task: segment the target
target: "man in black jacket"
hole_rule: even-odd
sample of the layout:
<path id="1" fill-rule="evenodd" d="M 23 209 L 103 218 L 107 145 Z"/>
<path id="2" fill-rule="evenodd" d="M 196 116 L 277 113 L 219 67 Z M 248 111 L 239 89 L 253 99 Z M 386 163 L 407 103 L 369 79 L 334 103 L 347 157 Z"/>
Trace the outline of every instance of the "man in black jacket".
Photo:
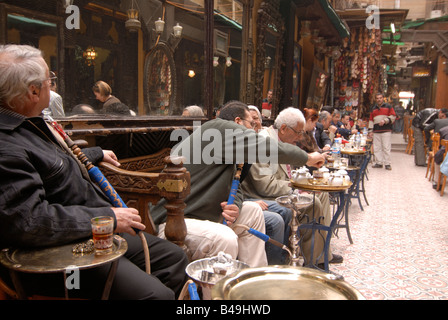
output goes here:
<path id="1" fill-rule="evenodd" d="M 10 45 L 0 45 L 0 177 L 0 248 L 15 247 L 27 249 L 83 242 L 92 236 L 90 219 L 99 216 L 109 216 L 114 218 L 114 232 L 121 234 L 128 244 L 128 251 L 120 258 L 110 295 L 110 299 L 174 299 L 180 292 L 186 280 L 185 266 L 189 263 L 181 248 L 165 240 L 146 234 L 150 253 L 152 274 L 146 274 L 142 242 L 135 234 L 134 229 L 141 230 L 145 228 L 137 211 L 132 208 L 114 208 L 102 192 L 90 179 L 86 170 L 41 116 L 42 110 L 48 106 L 50 95 L 49 71 L 40 51 L 30 46 Z M 110 266 L 105 265 L 98 267 L 79 271 L 79 290 L 70 290 L 70 297 L 98 299 L 101 295 Z M 60 274 L 29 274 L 22 275 L 26 293 L 50 296 L 64 295 L 63 282 Z M 95 147 L 83 151 L 93 163 L 102 160 L 118 165 L 115 153 Z M 7 270 L 0 266 L 0 276 L 4 281 L 10 282 Z"/>
<path id="2" fill-rule="evenodd" d="M 315 130 L 314 134 L 318 147 L 323 151 L 329 151 L 332 143 L 332 139 L 327 134 L 324 130 L 329 130 L 330 134 L 332 133 L 334 139 L 335 132 L 336 134 L 337 128 L 331 125 L 331 121 L 332 119 L 331 114 L 327 111 L 320 111 L 319 117 Z"/>

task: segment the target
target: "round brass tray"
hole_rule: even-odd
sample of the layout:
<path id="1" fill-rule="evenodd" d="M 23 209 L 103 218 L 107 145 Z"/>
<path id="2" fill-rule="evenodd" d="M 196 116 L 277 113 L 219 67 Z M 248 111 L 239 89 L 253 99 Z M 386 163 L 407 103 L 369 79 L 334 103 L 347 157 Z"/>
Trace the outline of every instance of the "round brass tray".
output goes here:
<path id="1" fill-rule="evenodd" d="M 331 164 L 327 164 L 326 167 L 327 168 L 330 170 L 344 170 L 353 171 L 361 169 L 359 168 L 361 167 L 357 166 L 350 165 L 346 167 L 342 167 L 342 168 L 340 167 L 336 168 Z"/>
<path id="2" fill-rule="evenodd" d="M 212 289 L 212 298 L 215 300 L 365 300 L 365 298 L 354 288 L 343 280 L 339 280 L 336 276 L 319 270 L 301 267 L 281 266 L 270 266 L 272 267 L 251 268 L 242 270 L 226 277 L 219 281 Z"/>
<path id="3" fill-rule="evenodd" d="M 63 245 L 63 246 L 27 250 L 21 249 L 3 249 L 0 253 L 0 263 L 6 267 L 18 271 L 32 273 L 46 273 L 61 272 L 71 268 L 88 269 L 112 261 L 120 257 L 127 251 L 128 247 L 126 240 L 115 234 L 111 252 L 106 254 L 99 255 L 94 252 L 81 254 L 73 253 L 72 250 L 74 244 Z"/>
<path id="4" fill-rule="evenodd" d="M 345 190 L 351 187 L 352 183 L 353 182 L 345 183 L 340 186 L 324 185 L 326 184 L 320 185 L 315 185 L 308 183 L 302 184 L 298 183 L 293 180 L 290 180 L 291 184 L 295 187 L 299 189 L 314 191 L 326 191 L 330 192 L 335 191 L 340 191 Z"/>
<path id="5" fill-rule="evenodd" d="M 349 150 L 341 149 L 341 154 L 358 155 L 365 154 L 366 152 L 367 151 L 361 150 Z"/>

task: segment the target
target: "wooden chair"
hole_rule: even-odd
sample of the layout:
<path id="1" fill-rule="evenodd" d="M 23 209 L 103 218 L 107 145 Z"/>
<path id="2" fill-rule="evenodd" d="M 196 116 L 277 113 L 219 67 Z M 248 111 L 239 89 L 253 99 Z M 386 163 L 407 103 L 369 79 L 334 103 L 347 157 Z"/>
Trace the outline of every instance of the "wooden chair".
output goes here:
<path id="1" fill-rule="evenodd" d="M 434 179 L 435 165 L 434 161 L 434 157 L 438 150 L 439 150 L 440 140 L 440 133 L 437 133 L 433 132 L 431 137 L 432 143 L 432 149 L 428 154 L 428 162 L 427 169 L 425 177 L 428 177 L 429 172 L 429 176 L 428 180 L 431 181 Z"/>
<path id="2" fill-rule="evenodd" d="M 412 127 L 409 127 L 408 130 L 408 142 L 405 153 L 406 152 L 408 154 L 412 154 L 415 140 L 414 138 L 413 131 Z"/>
<path id="3" fill-rule="evenodd" d="M 186 235 L 186 226 L 184 220 L 183 211 L 186 205 L 184 201 L 190 190 L 190 175 L 181 162 L 178 163 L 169 157 L 170 149 L 164 149 L 155 154 L 146 156 L 131 158 L 120 161 L 121 167 L 116 167 L 108 163 L 100 162 L 99 167 L 107 179 L 113 186 L 128 207 L 136 208 L 141 216 L 142 222 L 146 227 L 145 231 L 152 234 L 156 234 L 156 229 L 149 211 L 149 203 L 155 205 L 162 198 L 166 199 L 167 218 L 165 231 L 165 235 L 168 240 L 184 248 L 185 248 L 184 240 Z"/>
<path id="4" fill-rule="evenodd" d="M 166 199 L 167 218 L 165 230 L 165 235 L 167 239 L 185 249 L 185 244 L 186 228 L 183 211 L 186 205 L 184 201 L 186 197 L 190 192 L 190 174 L 183 165 L 181 159 L 169 157 L 170 149 L 164 149 L 157 153 L 152 155 L 120 160 L 121 166 L 116 167 L 108 163 L 102 162 L 98 166 L 108 180 L 116 190 L 128 207 L 132 207 L 138 209 L 142 218 L 142 222 L 146 227 L 145 231 L 152 234 L 156 234 L 156 229 L 149 211 L 149 203 L 155 204 L 162 198 Z M 18 299 L 18 294 L 12 289 L 0 278 L 0 300 L 5 299 Z M 38 297 L 38 299 L 55 299 L 52 297 Z M 37 297 L 30 297 L 31 300 Z"/>
<path id="5" fill-rule="evenodd" d="M 441 190 L 440 191 L 440 196 L 443 196 L 446 183 L 446 178 L 448 177 L 440 172 L 439 173 L 437 187 L 437 191 Z M 443 156 L 444 160 L 447 156 L 448 152 L 448 140 L 442 139 L 440 142 L 440 147 L 444 146 L 445 147 L 444 158 Z"/>

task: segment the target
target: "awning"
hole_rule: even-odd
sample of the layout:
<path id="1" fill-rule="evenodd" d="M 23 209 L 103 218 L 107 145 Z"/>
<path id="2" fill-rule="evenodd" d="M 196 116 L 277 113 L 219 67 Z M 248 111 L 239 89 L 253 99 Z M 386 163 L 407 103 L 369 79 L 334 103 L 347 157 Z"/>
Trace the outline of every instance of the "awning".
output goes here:
<path id="1" fill-rule="evenodd" d="M 401 29 L 411 29 L 419 27 L 425 24 L 426 23 L 435 22 L 439 22 L 448 21 L 448 15 L 446 15 L 444 16 L 435 18 L 418 20 L 406 22 L 405 21 L 401 27 Z"/>
<path id="2" fill-rule="evenodd" d="M 332 6 L 327 0 L 309 0 L 305 1 L 301 0 L 291 0 L 296 5 L 298 18 L 302 21 L 311 21 L 311 29 L 319 29 L 319 36 L 321 36 L 327 40 L 327 46 L 342 44 L 342 39 L 350 37 L 349 26 L 341 18 Z"/>
<path id="3" fill-rule="evenodd" d="M 348 28 L 344 22 L 341 19 L 332 6 L 328 1 L 329 0 L 318 0 L 323 9 L 327 14 L 329 19 L 338 32 L 342 39 L 350 36 L 350 32 Z"/>

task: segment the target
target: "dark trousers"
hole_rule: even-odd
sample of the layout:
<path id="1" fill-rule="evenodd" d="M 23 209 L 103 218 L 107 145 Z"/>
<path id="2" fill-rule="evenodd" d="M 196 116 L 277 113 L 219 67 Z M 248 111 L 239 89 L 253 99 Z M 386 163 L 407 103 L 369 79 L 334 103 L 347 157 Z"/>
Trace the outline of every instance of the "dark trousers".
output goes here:
<path id="1" fill-rule="evenodd" d="M 422 166 L 426 164 L 426 160 L 424 148 L 424 144 L 425 144 L 422 131 L 420 128 L 415 128 L 417 127 L 411 126 L 414 131 L 414 140 L 415 138 L 414 147 L 414 156 L 415 164 L 419 166 Z"/>
<path id="2" fill-rule="evenodd" d="M 170 242 L 145 233 L 150 253 L 151 274 L 145 273 L 145 261 L 141 238 L 123 233 L 122 237 L 128 242 L 128 251 L 120 258 L 110 294 L 110 299 L 129 299 L 133 300 L 156 299 L 162 299 L 167 300 L 176 298 L 182 289 L 184 284 L 187 280 L 185 269 L 188 263 L 188 259 L 181 248 Z M 22 285 L 28 295 L 36 294 L 37 295 L 63 297 L 65 293 L 65 285 L 62 273 L 52 274 L 33 274 L 19 273 Z M 68 290 L 69 298 L 100 299 L 108 273 L 110 269 L 110 263 L 96 268 L 81 270 L 79 274 L 79 289 Z M 1 275 L 4 280 L 9 280 L 8 273 L 1 269 Z"/>

